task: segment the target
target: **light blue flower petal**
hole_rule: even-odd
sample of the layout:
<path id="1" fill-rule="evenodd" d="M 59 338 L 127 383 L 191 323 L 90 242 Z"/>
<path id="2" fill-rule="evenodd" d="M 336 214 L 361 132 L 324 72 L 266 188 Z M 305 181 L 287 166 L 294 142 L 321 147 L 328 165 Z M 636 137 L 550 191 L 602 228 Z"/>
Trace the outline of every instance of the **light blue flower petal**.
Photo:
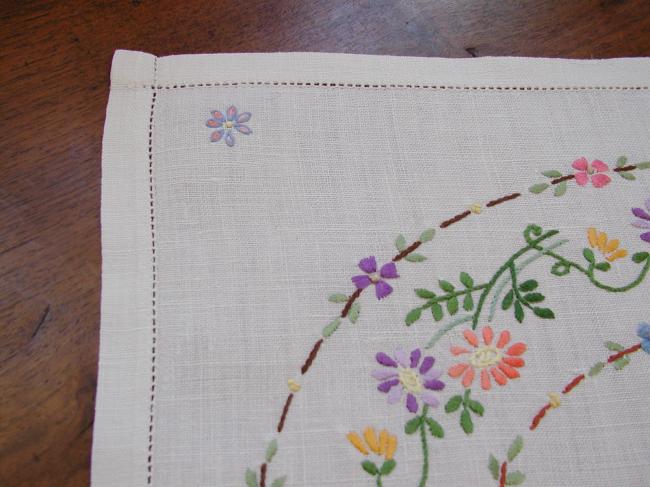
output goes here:
<path id="1" fill-rule="evenodd" d="M 650 354 L 650 340 L 648 339 L 643 339 L 641 342 L 641 346 L 644 351 L 649 354 Z"/>
<path id="2" fill-rule="evenodd" d="M 637 334 L 640 338 L 648 340 L 650 340 L 650 324 L 642 322 L 637 325 Z"/>

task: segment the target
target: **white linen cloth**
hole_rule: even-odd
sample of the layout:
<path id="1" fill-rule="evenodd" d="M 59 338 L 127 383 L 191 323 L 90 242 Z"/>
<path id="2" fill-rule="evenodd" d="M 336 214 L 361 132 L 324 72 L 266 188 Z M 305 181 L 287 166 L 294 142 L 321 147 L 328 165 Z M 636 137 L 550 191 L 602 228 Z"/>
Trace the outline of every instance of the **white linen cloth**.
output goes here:
<path id="1" fill-rule="evenodd" d="M 589 61 L 507 58 L 456 60 L 325 54 L 186 55 L 159 58 L 140 52 L 118 51 L 114 57 L 103 147 L 102 212 L 103 275 L 100 359 L 91 483 L 96 487 L 209 487 L 261 485 L 311 486 L 421 485 L 498 486 L 505 461 L 510 483 L 534 486 L 646 486 L 650 484 L 650 357 L 643 349 L 624 354 L 630 364 L 610 364 L 563 395 L 566 384 L 621 350 L 641 342 L 636 325 L 650 320 L 650 285 L 643 272 L 650 246 L 642 237 L 650 190 L 650 120 L 650 59 Z M 504 311 L 498 299 L 491 323 L 488 316 L 497 286 L 510 290 L 509 268 L 498 278 L 476 322 L 477 348 L 470 343 L 472 322 L 457 323 L 429 349 L 425 348 L 434 334 L 460 316 L 473 315 L 484 287 L 472 292 L 472 306 L 442 302 L 443 320 L 435 321 L 428 307 L 410 327 L 404 321 L 409 311 L 428 302 L 422 287 L 444 297 L 441 278 L 462 292 L 461 271 L 472 275 L 472 286 L 487 285 L 504 263 L 527 244 L 522 233 L 530 223 L 559 233 L 541 243 L 587 270 L 589 253 L 612 268 L 593 272 L 599 286 L 576 267 L 562 277 L 560 261 L 533 248 L 514 263 L 538 255 L 521 269 L 518 282 L 537 281 L 519 324 L 513 303 Z M 370 427 L 388 431 L 398 442 L 393 454 L 358 451 L 345 436 Z M 473 433 L 464 432 L 460 417 L 465 405 L 446 413 L 445 404 L 465 389 L 472 369 L 471 398 L 483 404 L 483 416 L 469 409 Z M 378 270 L 431 227 L 437 234 L 413 251 L 427 259 L 414 263 L 402 258 L 376 276 L 371 261 L 357 268 L 359 260 L 374 255 Z M 444 438 L 436 438 L 425 425 L 408 435 L 404 424 L 422 414 L 426 398 L 433 404 L 426 413 L 444 429 Z M 420 365 L 426 356 L 434 356 L 445 389 L 429 391 Z M 422 351 L 416 367 L 377 363 L 378 351 L 393 360 L 397 349 Z M 328 337 L 345 304 L 327 300 L 345 300 L 366 284 L 350 317 L 349 313 Z M 392 458 L 396 466 L 383 476 L 362 469 L 362 460 L 380 467 Z M 379 390 L 378 369 L 397 382 L 388 394 Z M 481 361 L 476 356 L 489 326 L 494 336 Z M 524 358 L 525 366 L 497 368 L 506 356 Z M 524 449 L 510 461 L 506 450 L 521 435 Z M 300 370 L 319 339 L 324 340 L 304 376 Z M 508 355 L 506 349 L 518 341 L 526 344 L 525 353 Z M 281 433 L 277 426 L 289 394 L 293 394 Z M 534 431 L 530 421 L 544 405 L 550 405 Z M 469 362 L 459 378 L 448 375 L 450 367 Z M 507 346 L 494 347 L 504 329 L 512 336 Z M 555 318 L 535 316 L 533 307 L 551 309 Z M 497 480 L 487 465 L 491 454 L 498 462 Z M 497 385 L 512 368 L 521 376 Z M 509 200 L 488 206 L 492 200 L 519 193 Z M 427 475 L 421 438 L 427 440 Z M 265 458 L 269 444 L 278 452 Z"/>

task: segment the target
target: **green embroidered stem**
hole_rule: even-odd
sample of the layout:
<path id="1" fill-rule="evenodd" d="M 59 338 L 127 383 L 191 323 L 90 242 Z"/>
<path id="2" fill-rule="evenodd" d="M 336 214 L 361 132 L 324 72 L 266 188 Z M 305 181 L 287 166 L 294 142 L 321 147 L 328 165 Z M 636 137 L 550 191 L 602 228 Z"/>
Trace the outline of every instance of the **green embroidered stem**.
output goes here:
<path id="1" fill-rule="evenodd" d="M 487 297 L 501 275 L 521 256 L 532 249 L 540 250 L 539 243 L 559 233 L 559 230 L 551 230 L 542 234 L 542 229 L 536 225 L 529 225 L 524 232 L 524 236 L 529 245 L 521 249 L 511 256 L 497 271 L 493 276 L 481 294 L 478 302 L 477 307 L 472 319 L 472 329 L 476 329 L 483 306 Z M 541 235 L 535 239 L 530 239 L 530 233 Z"/>
<path id="2" fill-rule="evenodd" d="M 521 294 L 518 288 L 517 278 L 516 275 L 517 273 L 513 262 L 511 262 L 509 266 L 510 272 L 510 276 L 512 283 L 512 289 L 517 300 L 521 302 L 524 306 L 532 310 L 534 309 Z"/>
<path id="3" fill-rule="evenodd" d="M 381 487 L 383 486 L 381 478 L 382 477 L 381 474 L 378 474 L 376 478 L 376 485 L 377 487 Z"/>
<path id="4" fill-rule="evenodd" d="M 423 310 L 431 307 L 436 303 L 447 301 L 452 298 L 460 296 L 469 294 L 476 291 L 485 289 L 488 284 L 480 284 L 482 285 L 475 286 L 458 291 L 451 292 L 444 295 L 433 298 L 426 303 L 420 308 Z"/>
<path id="5" fill-rule="evenodd" d="M 472 315 L 465 315 L 452 321 L 440 329 L 430 340 L 425 347 L 427 349 L 432 348 L 444 335 L 457 326 L 463 323 L 467 322 L 472 321 L 473 317 Z"/>
<path id="6" fill-rule="evenodd" d="M 425 487 L 427 482 L 429 466 L 429 457 L 427 440 L 426 429 L 426 424 L 427 424 L 425 419 L 428 413 L 429 405 L 424 405 L 419 427 L 420 427 L 421 438 L 423 457 L 422 473 L 421 478 L 419 483 L 419 487 Z"/>
<path id="7" fill-rule="evenodd" d="M 567 239 L 563 239 L 548 246 L 522 262 L 519 266 L 516 267 L 516 273 L 518 274 L 531 264 L 544 256 L 547 252 L 559 247 L 570 241 Z M 495 314 L 497 305 L 499 301 L 504 288 L 511 281 L 510 276 L 504 276 L 503 280 L 499 284 L 494 291 L 493 299 L 491 303 L 488 319 L 488 322 L 492 322 Z"/>

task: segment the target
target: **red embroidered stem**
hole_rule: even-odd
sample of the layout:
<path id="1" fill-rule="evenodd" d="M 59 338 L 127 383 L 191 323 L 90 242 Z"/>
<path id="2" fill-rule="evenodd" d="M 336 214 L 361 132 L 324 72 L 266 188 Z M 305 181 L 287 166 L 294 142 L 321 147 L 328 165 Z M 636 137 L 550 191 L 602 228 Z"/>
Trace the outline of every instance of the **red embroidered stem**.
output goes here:
<path id="1" fill-rule="evenodd" d="M 511 200 L 518 198 L 522 194 L 520 193 L 512 193 L 512 194 L 504 196 L 500 198 L 492 200 L 487 203 L 486 202 L 486 207 L 492 207 L 505 202 Z"/>
<path id="2" fill-rule="evenodd" d="M 323 340 L 321 337 L 314 345 L 305 362 L 301 368 L 301 373 L 304 375 L 308 371 L 316 357 L 321 346 L 323 342 Z"/>
<path id="3" fill-rule="evenodd" d="M 263 463 L 260 468 L 260 478 L 259 487 L 265 487 L 266 483 L 266 479 L 267 465 L 266 463 Z"/>
<path id="4" fill-rule="evenodd" d="M 615 172 L 621 172 L 630 171 L 635 169 L 638 167 L 635 165 L 630 165 L 626 166 L 618 167 L 612 170 Z"/>
<path id="5" fill-rule="evenodd" d="M 415 242 L 395 256 L 391 261 L 396 262 L 402 259 L 408 255 L 420 246 L 422 242 L 418 241 L 415 241 Z"/>
<path id="6" fill-rule="evenodd" d="M 641 348 L 641 343 L 639 343 L 635 345 L 615 354 L 611 356 L 607 359 L 607 363 L 611 363 L 623 357 L 624 356 L 637 351 Z"/>
<path id="7" fill-rule="evenodd" d="M 357 289 L 349 298 L 341 313 L 341 318 L 345 318 L 348 314 L 352 305 L 357 298 L 361 295 L 362 291 L 362 289 Z"/>
<path id="8" fill-rule="evenodd" d="M 533 419 L 530 428 L 531 431 L 537 428 L 537 427 L 541 421 L 544 417 L 546 413 L 551 407 L 551 405 L 547 403 L 547 404 L 543 406 Z"/>
<path id="9" fill-rule="evenodd" d="M 575 178 L 575 175 L 568 175 L 552 180 L 551 183 L 553 185 L 560 183 L 564 181 L 570 180 Z"/>
<path id="10" fill-rule="evenodd" d="M 505 487 L 506 483 L 507 473 L 507 462 L 504 461 L 501 466 L 500 472 L 499 487 Z"/>
<path id="11" fill-rule="evenodd" d="M 566 385 L 562 392 L 563 394 L 567 394 L 572 390 L 581 382 L 585 379 L 585 375 L 584 374 L 580 374 L 580 375 L 576 377 L 570 382 Z"/>
<path id="12" fill-rule="evenodd" d="M 293 393 L 290 393 L 287 398 L 285 402 L 280 420 L 278 424 L 277 429 L 278 433 L 281 433 L 283 429 L 286 418 L 293 398 Z"/>
<path id="13" fill-rule="evenodd" d="M 443 222 L 438 226 L 443 229 L 465 218 L 471 214 L 471 211 L 467 210 Z"/>

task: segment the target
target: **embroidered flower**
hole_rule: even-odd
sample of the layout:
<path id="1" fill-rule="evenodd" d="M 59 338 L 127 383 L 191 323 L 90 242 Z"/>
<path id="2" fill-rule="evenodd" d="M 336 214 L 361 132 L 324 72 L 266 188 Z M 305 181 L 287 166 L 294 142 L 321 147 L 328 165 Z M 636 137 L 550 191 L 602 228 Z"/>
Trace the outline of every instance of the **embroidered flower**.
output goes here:
<path id="1" fill-rule="evenodd" d="M 249 121 L 252 113 L 246 112 L 239 114 L 235 106 L 230 106 L 227 110 L 225 115 L 219 111 L 212 111 L 212 117 L 205 122 L 207 127 L 217 129 L 212 132 L 211 137 L 211 142 L 217 142 L 224 138 L 227 145 L 231 147 L 235 144 L 234 131 L 247 135 L 251 134 L 252 130 L 244 123 Z"/>
<path id="2" fill-rule="evenodd" d="M 469 354 L 467 362 L 458 363 L 448 369 L 448 374 L 455 379 L 462 375 L 462 385 L 467 388 L 472 385 L 476 372 L 480 370 L 480 377 L 481 387 L 485 390 L 491 390 L 491 375 L 497 384 L 502 386 L 506 384 L 508 379 L 514 379 L 520 376 L 518 369 L 526 364 L 520 356 L 526 351 L 526 345 L 522 342 L 515 343 L 506 350 L 504 349 L 510 341 L 510 333 L 506 330 L 501 332 L 496 345 L 492 345 L 494 335 L 491 327 L 485 326 L 482 330 L 483 344 L 481 345 L 478 338 L 474 332 L 468 329 L 463 332 L 464 338 L 474 349 L 469 349 L 458 346 L 452 346 L 451 351 L 454 356 Z"/>
<path id="3" fill-rule="evenodd" d="M 346 436 L 349 442 L 361 453 L 365 456 L 369 456 L 369 450 L 387 460 L 392 460 L 397 447 L 397 437 L 390 434 L 387 430 L 383 430 L 377 435 L 374 428 L 368 426 L 363 432 L 364 441 L 357 432 L 351 432 Z"/>
<path id="4" fill-rule="evenodd" d="M 629 255 L 626 249 L 619 248 L 620 240 L 614 239 L 608 240 L 608 236 L 607 233 L 597 231 L 594 227 L 589 227 L 587 233 L 589 243 L 592 248 L 597 248 L 605 257 L 607 261 L 611 262 Z"/>
<path id="5" fill-rule="evenodd" d="M 632 208 L 632 213 L 639 219 L 632 222 L 633 226 L 644 229 L 650 229 L 650 197 L 645 202 L 646 210 L 639 208 Z M 650 243 L 650 231 L 641 234 L 640 237 L 643 241 Z"/>
<path id="6" fill-rule="evenodd" d="M 358 265 L 361 270 L 367 273 L 367 275 L 359 275 L 352 277 L 352 281 L 358 289 L 364 289 L 372 284 L 375 286 L 375 291 L 377 299 L 381 299 L 389 295 L 394 290 L 384 279 L 398 278 L 397 269 L 395 263 L 391 262 L 384 264 L 377 273 L 377 263 L 374 255 L 361 260 Z"/>
<path id="7" fill-rule="evenodd" d="M 415 349 L 409 354 L 400 349 L 394 353 L 393 358 L 382 352 L 377 353 L 376 358 L 377 362 L 386 367 L 372 371 L 372 376 L 381 382 L 378 386 L 379 391 L 387 394 L 387 400 L 390 405 L 401 401 L 402 395 L 406 391 L 406 409 L 415 414 L 418 410 L 417 396 L 426 404 L 432 407 L 437 407 L 439 402 L 432 391 L 439 391 L 446 387 L 444 383 L 438 379 L 442 374 L 442 370 L 432 368 L 436 359 L 430 356 L 424 357 L 420 363 L 422 354 L 420 349 Z"/>
<path id="8" fill-rule="evenodd" d="M 637 334 L 641 339 L 641 347 L 646 353 L 650 354 L 650 324 L 646 323 L 639 323 L 637 326 Z"/>
<path id="9" fill-rule="evenodd" d="M 599 188 L 606 186 L 611 180 L 609 176 L 602 173 L 609 171 L 609 168 L 607 164 L 599 160 L 595 160 L 590 163 L 584 156 L 572 162 L 572 167 L 578 171 L 574 174 L 577 185 L 584 186 L 590 181 L 591 181 L 594 187 Z"/>

